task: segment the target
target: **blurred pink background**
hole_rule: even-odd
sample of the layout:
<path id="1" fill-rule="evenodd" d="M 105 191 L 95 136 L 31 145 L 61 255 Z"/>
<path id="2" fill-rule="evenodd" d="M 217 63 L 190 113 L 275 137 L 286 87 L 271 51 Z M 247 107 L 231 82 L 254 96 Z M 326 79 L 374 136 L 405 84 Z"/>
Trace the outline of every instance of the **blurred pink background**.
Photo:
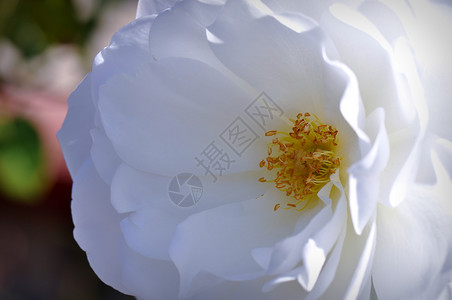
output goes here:
<path id="1" fill-rule="evenodd" d="M 130 299 L 101 282 L 90 268 L 84 252 L 78 246 L 72 236 L 73 227 L 70 210 L 72 181 L 66 168 L 56 135 L 65 117 L 67 109 L 67 99 L 71 92 L 89 71 L 95 54 L 107 45 L 114 32 L 135 18 L 137 0 L 9 0 L 0 2 L 0 299 Z"/>

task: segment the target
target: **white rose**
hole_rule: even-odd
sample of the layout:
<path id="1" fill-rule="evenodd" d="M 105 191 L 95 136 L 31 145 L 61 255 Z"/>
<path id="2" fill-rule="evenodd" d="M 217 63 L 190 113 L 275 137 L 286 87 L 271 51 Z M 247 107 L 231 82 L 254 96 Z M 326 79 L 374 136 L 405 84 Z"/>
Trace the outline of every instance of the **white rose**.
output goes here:
<path id="1" fill-rule="evenodd" d="M 86 252 L 92 268 L 103 281 L 122 292 L 145 299 L 369 299 L 422 299 L 451 298 L 452 260 L 451 182 L 452 146 L 448 119 L 437 118 L 451 112 L 447 90 L 452 82 L 448 44 L 424 48 L 422 36 L 450 38 L 450 7 L 423 1 L 301 1 L 189 0 L 180 2 L 140 1 L 137 19 L 116 33 L 110 45 L 96 56 L 93 69 L 69 98 L 69 112 L 59 136 L 67 164 L 74 181 L 72 209 L 76 240 Z M 440 64 L 429 56 L 429 51 L 440 57 Z"/>

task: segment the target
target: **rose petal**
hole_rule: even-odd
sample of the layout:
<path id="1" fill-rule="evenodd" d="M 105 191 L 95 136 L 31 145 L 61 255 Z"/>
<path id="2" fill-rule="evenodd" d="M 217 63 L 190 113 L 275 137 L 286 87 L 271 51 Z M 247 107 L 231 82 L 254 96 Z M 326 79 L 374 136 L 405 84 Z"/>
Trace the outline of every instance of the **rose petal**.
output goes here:
<path id="1" fill-rule="evenodd" d="M 299 284 L 295 282 L 282 283 L 274 288 L 273 290 L 266 292 L 260 291 L 267 278 L 259 278 L 259 279 L 242 282 L 226 281 L 202 292 L 188 298 L 190 300 L 209 300 L 213 299 L 218 300 L 229 300 L 233 299 L 235 300 L 256 299 L 263 300 L 286 299 L 296 299 L 300 298 L 303 299 L 307 294 Z"/>
<path id="2" fill-rule="evenodd" d="M 168 250 L 172 237 L 179 222 L 177 218 L 157 209 L 148 206 L 148 208 L 139 210 L 133 213 L 123 220 L 121 222 L 121 228 L 125 239 L 129 247 L 147 258 L 152 258 L 164 260 L 169 260 L 169 255 Z"/>
<path id="3" fill-rule="evenodd" d="M 417 70 L 411 49 L 405 40 L 400 38 L 395 42 L 394 51 L 394 67 L 399 75 L 399 85 L 406 90 L 411 101 L 416 108 L 417 112 L 416 118 L 404 128 L 389 134 L 391 153 L 387 166 L 382 175 L 381 187 L 382 193 L 382 203 L 386 205 L 397 206 L 404 198 L 410 184 L 414 181 L 419 163 L 419 158 L 420 144 L 428 127 L 428 108 L 424 98 L 424 91 Z"/>
<path id="4" fill-rule="evenodd" d="M 381 2 L 371 1 L 366 1 L 361 4 L 358 9 L 360 13 L 361 13 L 377 27 L 380 32 L 389 43 L 393 45 L 398 38 L 406 36 L 405 30 L 401 21 L 394 12 L 387 6 Z"/>
<path id="5" fill-rule="evenodd" d="M 322 189 L 318 194 L 324 194 L 330 201 L 321 211 L 314 215 L 306 227 L 296 234 L 285 239 L 275 245 L 268 269 L 268 274 L 276 274 L 290 271 L 293 268 L 301 261 L 307 261 L 310 257 L 310 252 L 304 248 L 309 247 L 309 240 L 312 240 L 311 244 L 323 250 L 324 255 L 327 255 L 333 246 L 341 232 L 345 221 L 346 211 L 346 199 L 340 183 L 334 179 Z M 311 283 L 304 286 L 307 289 L 312 287 L 319 274 L 319 270 L 310 269 L 317 275 L 311 274 L 309 269 L 303 269 L 304 274 L 303 283 Z M 339 193 L 333 189 L 333 184 L 339 189 Z M 337 175 L 333 174 L 332 177 L 337 179 Z M 302 268 L 309 268 L 308 265 Z"/>
<path id="6" fill-rule="evenodd" d="M 177 1 L 178 0 L 139 0 L 138 3 L 137 12 L 137 16 L 135 17 L 139 18 L 144 16 L 151 15 L 159 13 L 164 10 L 173 6 Z"/>
<path id="7" fill-rule="evenodd" d="M 405 200 L 396 208 L 380 206 L 378 210 L 377 224 L 378 228 L 377 245 L 372 272 L 373 281 L 376 293 L 379 298 L 397 299 L 410 298 L 436 299 L 444 286 L 450 279 L 452 262 L 449 231 L 443 231 L 438 228 L 452 228 L 451 216 L 446 214 L 439 205 L 438 199 L 441 195 L 434 195 L 431 188 L 416 185 L 412 185 Z"/>
<path id="8" fill-rule="evenodd" d="M 282 282 L 297 280 L 309 293 L 307 299 L 317 299 L 328 288 L 332 281 L 338 265 L 343 245 L 345 234 L 345 224 L 346 200 L 343 191 L 338 182 L 335 182 L 339 186 L 340 194 L 342 195 L 339 201 L 336 194 L 332 193 L 332 182 L 330 187 L 325 187 L 320 192 L 327 197 L 333 196 L 334 202 L 337 202 L 333 218 L 318 232 L 312 234 L 304 246 L 302 255 L 303 265 L 280 275 L 266 284 L 263 289 L 265 291 L 273 289 L 276 285 Z M 337 181 L 337 176 L 335 176 L 333 181 Z M 310 229 L 307 227 L 304 233 Z M 311 247 L 316 251 L 310 251 Z M 293 253 L 297 252 L 295 247 Z M 327 203 L 332 204 L 331 200 Z M 315 219 L 310 222 L 316 222 Z M 297 236 L 302 237 L 299 233 Z"/>
<path id="9" fill-rule="evenodd" d="M 72 209 L 73 220 L 75 225 L 74 236 L 81 248 L 86 251 L 91 266 L 102 281 L 120 291 L 126 294 L 130 294 L 148 299 L 148 295 L 152 295 L 159 299 L 174 299 L 177 292 L 169 282 L 173 283 L 178 281 L 178 274 L 173 264 L 141 256 L 127 246 L 121 233 L 120 223 L 124 216 L 115 212 L 109 201 L 110 193 L 109 188 L 99 176 L 91 160 L 88 160 L 83 166 L 74 181 Z"/>
<path id="10" fill-rule="evenodd" d="M 87 253 L 88 259 L 92 268 L 102 281 L 120 291 L 127 294 L 132 292 L 125 287 L 121 279 L 122 262 L 120 254 L 120 248 L 122 243 L 124 243 L 119 226 L 119 223 L 123 216 L 118 215 L 114 210 L 109 201 L 110 193 L 109 188 L 99 176 L 94 167 L 92 161 L 88 159 L 74 178 L 74 184 L 72 196 L 73 200 L 71 204 L 72 215 L 74 224 L 74 237 L 81 248 Z"/>
<path id="11" fill-rule="evenodd" d="M 179 278 L 176 267 L 171 262 L 167 261 L 152 259 L 151 258 L 142 256 L 131 249 L 124 243 L 122 245 L 121 258 L 123 266 L 121 273 L 123 284 L 139 299 L 177 299 L 177 289 L 174 287 L 178 285 Z"/>
<path id="12" fill-rule="evenodd" d="M 450 201 L 450 196 L 452 193 L 452 185 L 451 181 L 452 175 L 452 142 L 444 139 L 437 139 L 433 144 L 431 151 L 432 163 L 435 173 L 436 180 L 434 186 L 435 194 L 439 196 L 442 206 L 447 212 L 452 213 L 452 201 Z"/>
<path id="13" fill-rule="evenodd" d="M 106 83 L 110 78 L 119 74 L 134 74 L 144 63 L 152 61 L 152 57 L 149 52 L 149 32 L 152 24 L 155 17 L 147 16 L 134 21 L 126 25 L 113 35 L 109 46 L 105 48 L 95 57 L 93 65 L 92 78 L 93 101 L 97 104 L 98 98 L 99 87 Z"/>
<path id="14" fill-rule="evenodd" d="M 345 240 L 344 241 L 340 260 L 335 273 L 334 278 L 326 291 L 319 299 L 357 299 L 368 299 L 369 295 L 364 293 L 370 292 L 368 283 L 370 280 L 370 272 L 372 267 L 376 236 L 376 228 L 375 221 L 368 223 L 360 237 L 355 232 L 351 223 L 348 223 Z"/>
<path id="15" fill-rule="evenodd" d="M 412 76 L 403 77 L 408 73 L 400 73 L 400 61 L 394 53 L 394 49 L 389 44 L 378 29 L 363 15 L 344 5 L 337 4 L 330 8 L 331 14 L 323 17 L 322 24 L 333 39 L 344 62 L 356 73 L 359 83 L 363 101 L 366 111 L 370 112 L 380 106 L 385 110 L 385 123 L 390 141 L 391 149 L 391 156 L 382 178 L 381 187 L 381 202 L 387 205 L 396 206 L 403 200 L 409 184 L 414 177 L 416 167 L 417 147 L 418 141 L 422 133 L 423 118 L 418 119 L 415 111 L 425 111 L 421 91 L 417 88 L 420 84 L 413 84 Z M 367 49 L 361 56 L 359 51 L 357 56 L 355 49 Z M 370 68 L 374 72 L 367 72 Z M 378 88 L 374 83 L 378 81 Z"/>
<path id="16" fill-rule="evenodd" d="M 135 76 L 119 76 L 114 78 L 100 89 L 99 108 L 106 133 L 112 142 L 119 156 L 127 163 L 135 168 L 167 176 L 174 176 L 182 171 L 200 174 L 204 172 L 195 159 L 202 151 L 218 138 L 237 116 L 256 96 L 248 94 L 215 70 L 200 62 L 182 58 L 171 58 L 145 64 Z M 243 170 L 257 169 L 262 155 L 253 155 L 251 147 L 246 151 L 249 159 L 242 157 L 239 163 L 230 163 L 229 174 Z M 257 148 L 256 144 L 265 142 L 257 140 L 252 146 L 263 151 L 265 146 Z M 230 153 L 229 160 L 233 162 L 234 158 Z M 217 143 L 216 147 L 226 147 Z"/>
<path id="17" fill-rule="evenodd" d="M 212 23 L 222 8 L 221 1 L 207 2 L 202 2 L 195 0 L 178 2 L 172 9 L 164 12 L 157 17 L 153 23 L 149 38 L 150 48 L 150 52 L 154 60 L 158 60 L 169 57 L 188 58 L 200 61 L 216 69 L 230 80 L 243 87 L 250 90 L 254 94 L 258 94 L 239 78 L 223 65 L 213 53 L 208 42 L 208 37 L 209 33 L 205 28 Z"/>
<path id="18" fill-rule="evenodd" d="M 265 192 L 265 186 L 258 182 L 252 174 L 240 174 L 229 176 L 217 184 L 203 186 L 203 197 L 193 207 L 177 207 L 170 199 L 168 195 L 168 186 L 170 179 L 153 176 L 144 176 L 141 172 L 134 170 L 129 167 L 122 165 L 115 177 L 112 189 L 115 196 L 112 197 L 115 208 L 123 212 L 133 210 L 134 212 L 121 222 L 121 228 L 128 246 L 146 257 L 169 260 L 169 247 L 176 228 L 184 219 L 193 214 L 225 204 L 239 201 L 244 198 L 256 197 Z M 215 194 L 210 190 L 215 189 Z M 117 190 L 121 188 L 128 190 Z"/>
<path id="19" fill-rule="evenodd" d="M 389 156 L 389 145 L 386 130 L 384 124 L 384 110 L 378 109 L 368 117 L 366 128 L 373 141 L 373 145 L 369 152 L 363 158 L 352 165 L 347 171 L 349 174 L 349 195 L 350 213 L 354 228 L 359 236 L 374 213 L 378 202 L 381 196 L 379 192 L 380 188 L 379 184 L 381 173 L 386 166 Z"/>
<path id="20" fill-rule="evenodd" d="M 114 149 L 110 141 L 107 137 L 102 129 L 96 128 L 95 129 L 91 129 L 92 145 L 90 153 L 94 164 L 100 176 L 107 184 L 111 184 L 111 181 L 115 173 L 121 162 Z"/>
<path id="21" fill-rule="evenodd" d="M 274 202 L 273 197 L 265 195 L 257 199 L 248 200 L 244 202 L 225 205 L 214 209 L 204 211 L 191 216 L 178 226 L 175 236 L 170 249 L 170 255 L 177 267 L 181 276 L 181 296 L 189 291 L 191 282 L 198 272 L 204 270 L 229 280 L 250 280 L 264 275 L 265 271 L 256 264 L 252 257 L 252 249 L 271 245 L 293 230 L 293 225 L 299 215 L 298 212 L 282 210 L 277 212 L 273 211 Z"/>
<path id="22" fill-rule="evenodd" d="M 366 116 L 359 92 L 358 83 L 356 77 L 348 67 L 339 61 L 335 61 L 330 59 L 325 50 L 322 55 L 325 61 L 325 67 L 329 72 L 325 72 L 328 84 L 325 87 L 327 97 L 327 101 L 325 107 L 325 118 L 339 130 L 339 137 L 338 141 L 340 144 L 336 152 L 342 159 L 340 164 L 346 168 L 359 159 L 368 152 L 371 146 L 369 138 L 365 131 Z M 341 178 L 345 178 L 343 174 Z"/>
<path id="23" fill-rule="evenodd" d="M 331 251 L 315 284 L 313 289 L 311 290 L 305 300 L 317 299 L 326 291 L 333 280 L 337 268 L 339 264 L 342 251 L 343 244 L 345 236 L 345 231 L 344 229 L 336 242 L 334 247 Z"/>
<path id="24" fill-rule="evenodd" d="M 224 177 L 221 181 L 214 183 L 208 178 L 201 178 L 203 191 L 201 197 L 197 203 L 192 206 L 186 207 L 177 206 L 171 201 L 169 193 L 169 185 L 172 178 L 145 173 L 132 168 L 128 165 L 122 164 L 116 173 L 112 183 L 112 201 L 113 205 L 119 213 L 132 212 L 128 217 L 121 222 L 121 227 L 128 245 L 137 252 L 145 256 L 158 259 L 169 259 L 168 253 L 169 245 L 177 225 L 190 215 L 225 204 L 240 201 L 245 198 L 256 198 L 265 192 L 268 187 L 256 179 L 260 177 L 252 172 L 242 173 Z"/>
<path id="25" fill-rule="evenodd" d="M 156 60 L 167 57 L 183 57 L 198 60 L 213 65 L 218 65 L 217 59 L 213 54 L 208 44 L 205 27 L 212 22 L 222 7 L 223 6 L 209 4 L 193 0 L 179 3 L 170 10 L 166 11 L 157 17 L 152 26 L 149 39 L 151 47 L 150 52 Z"/>
<path id="26" fill-rule="evenodd" d="M 316 282 L 313 289 L 309 291 L 305 299 L 318 299 L 321 295 L 329 286 L 333 279 L 338 265 L 343 245 L 345 234 L 345 230 L 343 230 L 332 251 L 328 257 L 326 262 L 319 277 Z M 267 292 L 268 291 L 273 290 L 279 286 L 281 289 L 281 283 L 299 280 L 298 278 L 301 271 L 303 267 L 299 267 L 289 272 L 279 276 L 264 285 L 263 291 Z"/>
<path id="27" fill-rule="evenodd" d="M 411 102 L 401 93 L 396 84 L 397 80 L 393 69 L 392 58 L 392 48 L 379 31 L 366 17 L 358 12 L 353 10 L 345 5 L 335 4 L 330 9 L 330 14 L 325 14 L 322 20 L 322 26 L 333 40 L 335 45 L 339 52 L 342 61 L 353 70 L 358 80 L 361 94 L 366 111 L 371 112 L 379 107 L 383 107 L 387 115 L 386 120 L 386 126 L 389 132 L 391 132 L 404 127 L 406 123 L 411 123 L 415 115 L 415 110 Z M 365 49 L 365 51 L 357 51 L 357 49 Z M 378 81 L 378 85 L 374 84 Z"/>
<path id="28" fill-rule="evenodd" d="M 269 187 L 261 183 L 256 180 L 261 177 L 261 172 L 245 172 L 232 175 L 224 176 L 218 181 L 214 183 L 210 177 L 198 177 L 202 185 L 202 192 L 201 197 L 195 205 L 188 207 L 181 207 L 176 205 L 171 201 L 169 193 L 169 187 L 172 177 L 168 177 L 142 172 L 123 163 L 118 169 L 113 179 L 111 187 L 112 193 L 112 204 L 119 213 L 131 212 L 150 207 L 159 209 L 168 214 L 176 216 L 181 219 L 195 213 L 229 203 L 241 201 L 245 199 L 255 198 L 265 193 Z"/>
<path id="29" fill-rule="evenodd" d="M 312 0 L 299 1 L 285 0 L 263 0 L 264 3 L 271 8 L 274 12 L 282 12 L 287 11 L 298 12 L 310 17 L 319 22 L 323 13 L 334 3 L 345 3 L 353 7 L 357 7 L 363 0 L 326 0 L 322 1 Z"/>
<path id="30" fill-rule="evenodd" d="M 230 1 L 225 6 L 217 19 L 208 29 L 210 33 L 215 39 L 210 38 L 210 43 L 213 51 L 224 65 L 259 91 L 266 92 L 271 98 L 276 99 L 282 110 L 295 116 L 298 112 L 307 111 L 323 116 L 323 105 L 324 101 L 322 67 L 323 60 L 321 55 L 322 39 L 321 31 L 315 29 L 299 33 L 283 24 L 274 17 L 243 1 Z M 305 20 L 298 16 L 301 23 Z M 233 15 L 233 20 L 229 17 Z"/>
<path id="31" fill-rule="evenodd" d="M 369 233 L 364 246 L 361 250 L 359 260 L 349 284 L 346 294 L 345 299 L 368 299 L 370 292 L 370 277 L 373 261 L 374 254 L 376 243 L 376 223 L 372 221 Z"/>
<path id="32" fill-rule="evenodd" d="M 437 182 L 433 185 L 416 184 L 411 186 L 406 200 L 397 209 L 393 209 L 381 207 L 379 213 L 379 229 L 384 232 L 379 236 L 376 257 L 376 262 L 389 257 L 395 262 L 395 266 L 390 264 L 374 267 L 373 275 L 376 292 L 379 297 L 389 294 L 395 297 L 408 297 L 414 295 L 429 299 L 436 299 L 452 276 L 452 236 L 446 232 L 437 229 L 442 228 L 452 228 L 452 206 L 449 201 L 452 190 L 451 172 L 445 167 L 452 165 L 452 146 L 446 140 L 438 140 L 431 153 L 433 166 L 436 174 Z M 397 277 L 404 280 L 390 281 Z M 410 252 L 404 251 L 409 246 Z M 388 279 L 387 274 L 391 274 Z"/>
<path id="33" fill-rule="evenodd" d="M 57 136 L 61 146 L 67 166 L 72 178 L 75 178 L 78 171 L 84 162 L 88 159 L 92 141 L 88 131 L 94 127 L 94 112 L 95 110 L 91 98 L 91 75 L 87 75 L 77 88 L 71 95 L 68 100 L 68 113 L 60 130 L 58 131 Z"/>

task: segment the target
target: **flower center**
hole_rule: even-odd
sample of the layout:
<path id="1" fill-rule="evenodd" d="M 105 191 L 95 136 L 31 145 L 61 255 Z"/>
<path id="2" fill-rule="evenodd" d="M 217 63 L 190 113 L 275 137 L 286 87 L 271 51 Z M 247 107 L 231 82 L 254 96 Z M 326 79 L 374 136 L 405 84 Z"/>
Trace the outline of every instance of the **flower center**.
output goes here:
<path id="1" fill-rule="evenodd" d="M 306 208 L 312 201 L 315 197 L 317 193 L 324 185 L 330 181 L 330 175 L 336 172 L 340 164 L 340 158 L 335 156 L 334 151 L 337 145 L 336 138 L 338 131 L 332 126 L 321 123 L 317 117 L 308 113 L 298 113 L 296 120 L 289 119 L 293 124 L 292 130 L 289 133 L 281 131 L 273 130 L 265 132 L 265 136 L 274 136 L 272 142 L 268 144 L 268 156 L 258 164 L 261 168 L 265 167 L 274 174 L 276 171 L 276 176 L 270 180 L 263 177 L 259 178 L 259 182 L 274 182 L 277 189 L 286 193 L 286 195 L 294 199 L 293 201 L 287 201 L 285 209 L 293 208 L 300 211 Z M 278 202 L 274 208 L 275 212 L 282 205 Z"/>

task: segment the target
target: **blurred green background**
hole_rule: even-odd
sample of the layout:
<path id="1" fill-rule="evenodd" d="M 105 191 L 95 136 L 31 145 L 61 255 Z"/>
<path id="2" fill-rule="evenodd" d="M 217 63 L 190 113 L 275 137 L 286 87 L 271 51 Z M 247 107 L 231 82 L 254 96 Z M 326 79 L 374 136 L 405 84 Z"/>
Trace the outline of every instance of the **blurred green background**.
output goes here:
<path id="1" fill-rule="evenodd" d="M 71 189 L 72 182 L 68 173 L 55 135 L 64 120 L 67 108 L 66 102 L 70 93 L 90 69 L 95 54 L 107 45 L 112 34 L 121 27 L 135 18 L 137 0 L 0 0 L 0 299 L 131 299 L 102 283 L 90 268 L 84 252 L 77 245 L 72 236 L 73 226 L 70 213 Z"/>

